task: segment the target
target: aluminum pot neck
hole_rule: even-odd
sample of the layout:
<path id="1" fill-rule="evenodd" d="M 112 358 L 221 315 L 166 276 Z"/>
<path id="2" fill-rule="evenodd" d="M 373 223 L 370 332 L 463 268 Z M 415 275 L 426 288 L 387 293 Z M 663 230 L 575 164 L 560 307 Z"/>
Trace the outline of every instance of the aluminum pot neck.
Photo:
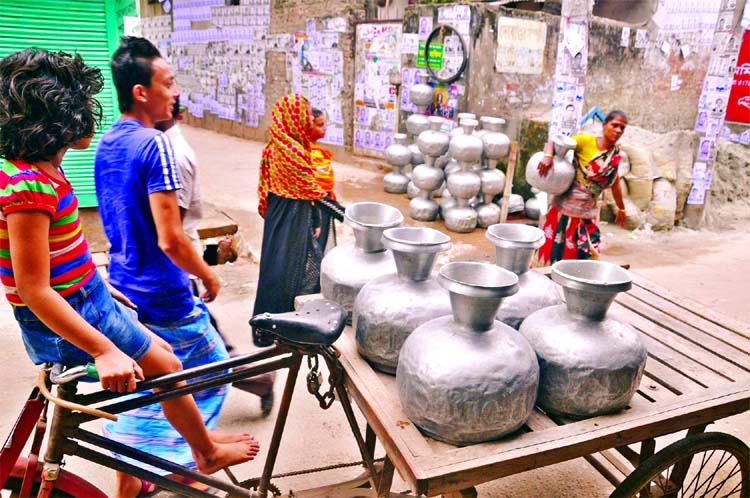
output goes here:
<path id="1" fill-rule="evenodd" d="M 434 229 L 423 227 L 403 227 L 387 229 L 383 235 L 383 242 L 386 248 L 392 251 L 399 276 L 405 280 L 422 281 L 427 280 L 430 276 L 437 254 L 451 248 L 450 237 Z"/>
<path id="2" fill-rule="evenodd" d="M 478 332 L 486 331 L 492 328 L 499 308 L 504 297 L 514 294 L 518 291 L 518 277 L 513 273 L 502 268 L 488 264 L 471 262 L 453 262 L 442 267 L 438 276 L 438 282 L 449 292 L 454 321 L 459 324 L 464 325 Z"/>
<path id="3" fill-rule="evenodd" d="M 576 315 L 599 321 L 604 319 L 608 310 L 615 298 L 616 294 L 629 290 L 632 285 L 632 278 L 628 272 L 619 266 L 609 262 L 589 260 L 566 260 L 555 263 L 552 268 L 552 279 L 563 287 L 567 307 L 570 312 Z"/>
<path id="4" fill-rule="evenodd" d="M 349 205 L 345 211 L 345 222 L 353 229 L 356 247 L 364 252 L 371 253 L 384 251 L 385 247 L 382 241 L 383 232 L 387 229 L 399 226 L 403 221 L 403 216 L 398 209 L 385 204 L 370 202 L 362 202 Z"/>
<path id="5" fill-rule="evenodd" d="M 570 137 L 558 134 L 552 138 L 554 149 L 555 156 L 559 158 L 564 159 L 568 151 L 576 148 L 576 142 Z"/>
<path id="6" fill-rule="evenodd" d="M 485 234 L 486 238 L 496 247 L 496 265 L 518 274 L 523 274 L 529 270 L 535 250 L 544 245 L 544 232 L 538 228 L 526 225 L 504 223 L 489 226 Z"/>

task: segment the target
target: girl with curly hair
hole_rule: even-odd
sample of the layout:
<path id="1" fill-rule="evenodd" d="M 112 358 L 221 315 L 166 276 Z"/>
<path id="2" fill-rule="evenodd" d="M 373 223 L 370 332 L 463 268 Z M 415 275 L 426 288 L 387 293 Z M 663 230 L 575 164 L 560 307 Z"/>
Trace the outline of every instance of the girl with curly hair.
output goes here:
<path id="1" fill-rule="evenodd" d="M 4 158 L 0 171 L 0 278 L 21 330 L 26 350 L 34 363 L 57 362 L 70 366 L 95 362 L 102 388 L 118 392 L 133 392 L 139 379 L 181 371 L 181 364 L 167 343 L 139 324 L 133 311 L 114 299 L 130 304 L 126 298 L 103 281 L 95 267 L 81 229 L 76 197 L 60 166 L 67 149 L 84 149 L 88 147 L 101 116 L 101 106 L 93 96 L 102 89 L 102 76 L 98 69 L 87 66 L 80 57 L 29 48 L 0 60 L 0 157 Z M 213 436 L 206 430 L 192 396 L 184 396 L 161 403 L 167 418 L 191 446 L 199 469 L 207 474 L 250 459 L 258 452 L 258 444 L 247 434 Z M 118 496 L 136 496 L 142 487 L 119 482 Z"/>

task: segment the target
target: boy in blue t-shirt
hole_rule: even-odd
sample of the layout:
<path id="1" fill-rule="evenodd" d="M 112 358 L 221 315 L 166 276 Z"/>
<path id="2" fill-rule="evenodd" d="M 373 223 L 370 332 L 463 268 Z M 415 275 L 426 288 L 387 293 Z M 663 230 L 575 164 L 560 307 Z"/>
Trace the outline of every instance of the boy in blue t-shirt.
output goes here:
<path id="1" fill-rule="evenodd" d="M 220 280 L 194 250 L 183 229 L 176 193 L 182 187 L 169 138 L 153 128 L 156 122 L 169 118 L 179 93 L 172 70 L 153 45 L 144 38 L 125 37 L 114 55 L 111 66 L 121 113 L 121 117 L 100 140 L 95 158 L 95 179 L 100 215 L 111 246 L 109 272 L 111 284 L 137 305 L 139 318 L 152 332 L 169 342 L 185 369 L 229 358 L 224 344 L 210 322 L 206 305 L 191 293 L 188 272 L 201 279 L 207 291 L 201 296 L 205 301 L 212 301 L 219 292 Z M 195 466 L 191 449 L 154 405 L 122 414 L 117 422 L 105 423 L 104 433 L 116 439 L 127 440 L 129 445 L 182 465 Z M 206 427 L 213 430 L 228 389 L 226 385 L 193 394 Z M 214 442 L 230 445 L 246 460 L 257 454 L 258 443 L 247 434 L 223 434 L 208 431 Z M 153 491 L 151 483 L 142 484 L 134 477 L 118 473 L 118 486 L 123 496 Z M 167 473 L 152 467 L 153 472 Z"/>

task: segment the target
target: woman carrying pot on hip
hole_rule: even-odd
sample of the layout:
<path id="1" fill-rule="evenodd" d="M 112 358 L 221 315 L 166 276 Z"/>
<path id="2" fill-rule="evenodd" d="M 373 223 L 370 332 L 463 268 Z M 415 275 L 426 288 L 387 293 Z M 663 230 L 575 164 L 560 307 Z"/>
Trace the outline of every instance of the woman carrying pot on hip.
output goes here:
<path id="1" fill-rule="evenodd" d="M 615 223 L 620 226 L 624 226 L 626 218 L 623 196 L 618 179 L 618 167 L 620 160 L 620 152 L 616 144 L 624 132 L 627 125 L 627 116 L 621 111 L 612 111 L 606 117 L 603 124 L 603 134 L 599 137 L 589 134 L 580 134 L 572 137 L 576 144 L 573 163 L 576 170 L 576 175 L 570 188 L 563 194 L 554 196 L 544 224 L 545 244 L 539 249 L 538 258 L 544 264 L 550 264 L 563 259 L 598 259 L 600 252 L 601 233 L 595 222 L 598 209 L 597 201 L 602 191 L 611 187 L 617 208 Z M 543 159 L 539 162 L 538 169 L 540 175 L 544 178 L 553 167 L 553 142 L 551 141 L 545 146 Z"/>

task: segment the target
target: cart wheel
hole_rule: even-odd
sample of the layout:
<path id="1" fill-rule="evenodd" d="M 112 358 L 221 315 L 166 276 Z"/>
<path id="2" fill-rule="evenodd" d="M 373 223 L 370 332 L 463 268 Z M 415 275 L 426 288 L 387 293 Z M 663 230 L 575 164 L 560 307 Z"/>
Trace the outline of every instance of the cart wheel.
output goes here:
<path id="1" fill-rule="evenodd" d="M 671 444 L 644 461 L 616 489 L 609 498 L 684 497 L 750 497 L 750 448 L 737 438 L 727 434 L 710 432 L 690 436 Z"/>

